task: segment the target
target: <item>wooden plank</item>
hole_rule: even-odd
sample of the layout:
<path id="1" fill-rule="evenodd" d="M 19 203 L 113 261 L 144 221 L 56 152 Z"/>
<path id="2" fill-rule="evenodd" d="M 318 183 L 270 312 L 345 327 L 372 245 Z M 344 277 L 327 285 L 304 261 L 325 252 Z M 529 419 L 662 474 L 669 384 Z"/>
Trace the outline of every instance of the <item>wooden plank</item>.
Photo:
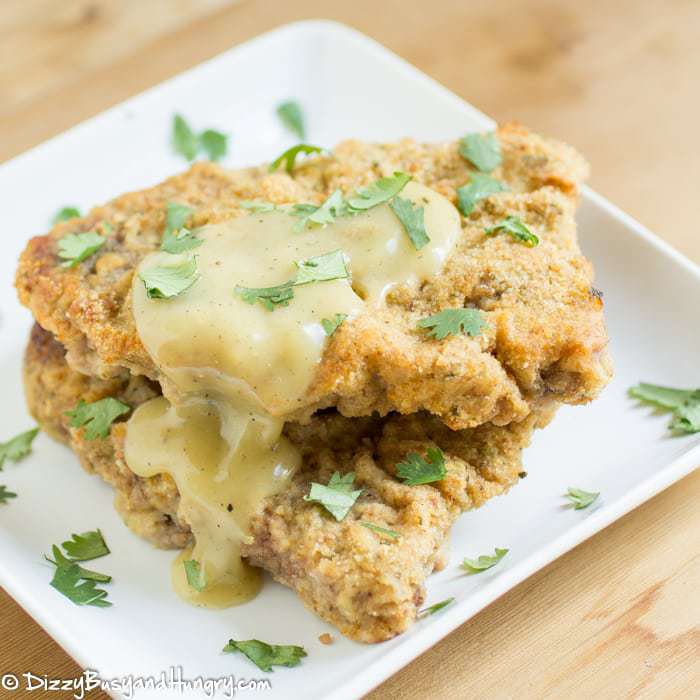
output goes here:
<path id="1" fill-rule="evenodd" d="M 293 4 L 262 0 L 234 5 L 226 0 L 91 0 L 5 0 L 0 6 L 0 159 L 8 158 L 121 100 L 259 33 L 298 18 L 327 17 L 343 21 L 371 35 L 499 120 L 515 119 L 573 143 L 587 155 L 593 165 L 593 185 L 696 260 L 700 260 L 695 212 L 700 180 L 700 131 L 696 126 L 700 105 L 696 76 L 700 75 L 700 4 L 691 0 L 618 0 L 608 3 L 581 3 L 570 0 L 525 0 L 514 7 L 508 0 L 448 0 L 430 4 L 412 0 L 384 0 L 379 11 L 375 0 L 297 0 Z M 700 474 L 695 473 L 520 585 L 382 686 L 371 698 L 500 697 L 691 697 L 700 684 L 700 508 Z M 36 670 L 56 678 L 78 675 L 79 667 L 2 592 L 0 650 L 4 671 Z"/>

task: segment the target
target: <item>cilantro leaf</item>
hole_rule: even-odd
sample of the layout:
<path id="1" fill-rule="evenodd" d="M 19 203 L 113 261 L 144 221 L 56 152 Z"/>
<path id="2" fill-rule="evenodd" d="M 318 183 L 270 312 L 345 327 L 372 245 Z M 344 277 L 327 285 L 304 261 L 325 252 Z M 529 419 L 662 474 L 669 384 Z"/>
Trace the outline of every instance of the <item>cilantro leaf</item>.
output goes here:
<path id="1" fill-rule="evenodd" d="M 70 600 L 77 605 L 89 605 L 97 607 L 109 607 L 113 604 L 106 599 L 109 592 L 97 588 L 95 580 L 84 580 L 81 575 L 82 568 L 75 564 L 65 566 L 57 566 L 50 585 Z"/>
<path id="2" fill-rule="evenodd" d="M 269 171 L 272 172 L 278 169 L 282 163 L 284 163 L 286 172 L 291 174 L 295 166 L 295 161 L 299 154 L 303 154 L 307 155 L 316 153 L 320 153 L 324 150 L 319 147 L 307 144 L 301 143 L 286 150 L 270 164 Z"/>
<path id="3" fill-rule="evenodd" d="M 111 397 L 108 397 L 91 403 L 87 403 L 81 399 L 74 409 L 65 414 L 71 417 L 70 426 L 75 427 L 85 427 L 85 438 L 89 440 L 107 437 L 110 431 L 110 427 L 116 418 L 127 413 L 131 410 L 129 406 Z"/>
<path id="4" fill-rule="evenodd" d="M 52 224 L 56 224 L 60 222 L 69 220 L 73 218 L 77 218 L 81 216 L 79 209 L 73 206 L 67 206 L 62 208 L 56 213 L 52 219 Z"/>
<path id="5" fill-rule="evenodd" d="M 302 141 L 305 137 L 305 127 L 303 113 L 300 104 L 293 100 L 288 100 L 278 105 L 276 112 L 278 116 L 286 128 L 293 132 Z"/>
<path id="6" fill-rule="evenodd" d="M 108 555 L 110 551 L 106 544 L 102 535 L 101 531 L 98 529 L 93 531 L 88 531 L 81 534 L 72 534 L 72 539 L 63 542 L 62 546 L 72 561 L 85 561 L 94 559 Z"/>
<path id="7" fill-rule="evenodd" d="M 516 216 L 511 215 L 499 223 L 485 230 L 486 236 L 492 236 L 501 231 L 508 233 L 514 240 L 529 247 L 533 247 L 539 244 L 539 238 Z"/>
<path id="8" fill-rule="evenodd" d="M 13 492 L 7 490 L 6 485 L 0 485 L 0 504 L 6 504 L 12 498 L 16 498 L 17 494 Z"/>
<path id="9" fill-rule="evenodd" d="M 454 597 L 451 597 L 419 611 L 417 615 L 418 619 L 432 615 L 448 606 L 455 600 Z"/>
<path id="10" fill-rule="evenodd" d="M 35 428 L 19 434 L 4 443 L 0 443 L 0 469 L 1 471 L 6 458 L 14 462 L 19 461 L 30 453 L 33 440 L 39 432 L 39 428 Z"/>
<path id="11" fill-rule="evenodd" d="M 494 194 L 500 193 L 508 190 L 507 186 L 502 182 L 487 175 L 479 173 L 473 173 L 468 184 L 457 188 L 458 206 L 462 214 L 466 217 L 472 212 L 477 202 Z"/>
<path id="12" fill-rule="evenodd" d="M 249 210 L 255 213 L 268 213 L 277 210 L 277 205 L 270 202 L 266 202 L 261 200 L 242 200 L 238 203 L 241 208 Z"/>
<path id="13" fill-rule="evenodd" d="M 183 117 L 179 114 L 175 114 L 173 119 L 172 140 L 172 145 L 175 152 L 183 156 L 190 161 L 194 160 L 197 154 L 199 146 L 197 136 Z"/>
<path id="14" fill-rule="evenodd" d="M 504 556 L 508 553 L 508 549 L 495 548 L 495 556 L 483 555 L 479 556 L 476 560 L 467 558 L 463 560 L 462 568 L 471 574 L 476 574 L 486 570 L 498 564 Z"/>
<path id="15" fill-rule="evenodd" d="M 409 200 L 397 196 L 390 200 L 389 205 L 399 219 L 403 227 L 416 250 L 419 250 L 431 241 L 425 229 L 424 218 L 424 207 L 420 206 L 416 206 Z"/>
<path id="16" fill-rule="evenodd" d="M 332 336 L 337 329 L 343 322 L 347 318 L 347 314 L 338 313 L 331 319 L 322 319 L 321 324 L 327 336 Z"/>
<path id="17" fill-rule="evenodd" d="M 329 281 L 339 279 L 344 279 L 349 277 L 342 250 L 339 249 L 319 256 L 310 257 L 306 260 L 299 261 L 295 261 L 295 264 L 298 269 L 294 282 L 295 287 L 315 282 Z"/>
<path id="18" fill-rule="evenodd" d="M 575 510 L 585 509 L 597 500 L 600 494 L 599 492 L 589 492 L 573 487 L 569 487 L 565 496 L 573 506 Z"/>
<path id="19" fill-rule="evenodd" d="M 405 461 L 397 464 L 397 476 L 404 481 L 405 485 L 418 485 L 431 483 L 442 480 L 446 475 L 445 461 L 443 452 L 438 448 L 428 448 L 427 453 L 427 460 L 414 452 L 408 454 Z"/>
<path id="20" fill-rule="evenodd" d="M 384 528 L 368 522 L 360 522 L 360 525 L 366 528 L 383 535 L 396 539 L 400 537 L 400 533 L 394 531 L 389 529 Z"/>
<path id="21" fill-rule="evenodd" d="M 216 161 L 226 154 L 228 146 L 228 136 L 216 130 L 209 129 L 197 134 L 180 114 L 175 114 L 173 119 L 172 134 L 172 145 L 175 152 L 183 156 L 189 161 L 193 161 L 200 151 L 204 152 L 209 160 Z"/>
<path id="22" fill-rule="evenodd" d="M 210 161 L 216 162 L 226 155 L 228 148 L 228 136 L 221 132 L 211 129 L 202 131 L 198 138 L 198 143 L 201 151 L 205 153 Z"/>
<path id="23" fill-rule="evenodd" d="M 204 242 L 200 239 L 195 238 L 191 231 L 185 228 L 185 223 L 189 217 L 193 214 L 193 210 L 185 205 L 175 202 L 168 202 L 166 206 L 166 225 L 161 245 L 161 250 L 173 254 L 183 253 L 197 247 Z"/>
<path id="24" fill-rule="evenodd" d="M 197 560 L 185 560 L 183 563 L 188 583 L 193 589 L 200 592 L 204 590 L 207 586 L 206 571 Z"/>
<path id="25" fill-rule="evenodd" d="M 230 653 L 241 652 L 263 671 L 272 672 L 272 665 L 291 667 L 299 665 L 302 658 L 308 655 L 303 647 L 292 645 L 271 645 L 256 639 L 239 641 L 231 639 L 223 649 L 223 653 Z"/>
<path id="26" fill-rule="evenodd" d="M 342 196 L 341 190 L 335 190 L 320 206 L 305 204 L 296 204 L 292 209 L 292 216 L 302 216 L 301 220 L 295 225 L 294 232 L 299 233 L 309 224 L 313 224 L 319 226 L 323 226 L 332 223 L 337 216 L 341 216 L 346 212 L 347 206 Z"/>
<path id="27" fill-rule="evenodd" d="M 700 431 L 700 389 L 690 390 L 677 389 L 644 383 L 641 383 L 629 390 L 630 395 L 639 400 L 673 412 L 673 417 L 669 425 L 670 430 L 679 433 L 694 433 Z"/>
<path id="28" fill-rule="evenodd" d="M 480 171 L 487 173 L 492 171 L 500 165 L 502 160 L 500 145 L 494 133 L 481 134 L 473 133 L 467 135 L 460 140 L 459 153 L 464 158 Z"/>
<path id="29" fill-rule="evenodd" d="M 471 308 L 453 308 L 445 310 L 422 319 L 417 324 L 418 328 L 428 329 L 427 335 L 437 340 L 441 340 L 450 335 L 457 335 L 463 332 L 472 337 L 478 335 L 484 328 L 488 327 L 480 310 Z"/>
<path id="30" fill-rule="evenodd" d="M 74 565 L 78 566 L 80 577 L 85 580 L 90 580 L 102 583 L 111 583 L 112 577 L 108 575 L 86 569 L 75 564 L 75 560 L 70 559 L 64 556 L 60 550 L 56 545 L 52 545 L 53 559 L 46 556 L 44 558 L 57 567 L 66 567 Z"/>
<path id="31" fill-rule="evenodd" d="M 270 311 L 274 311 L 277 306 L 288 306 L 289 302 L 294 296 L 294 280 L 290 280 L 280 285 L 263 288 L 253 288 L 236 285 L 234 292 L 239 295 L 246 303 L 253 304 L 260 302 L 264 307 Z"/>
<path id="32" fill-rule="evenodd" d="M 178 263 L 151 267 L 139 272 L 139 276 L 145 285 L 147 296 L 152 299 L 164 299 L 176 296 L 187 290 L 199 279 L 195 257 L 189 257 Z"/>
<path id="33" fill-rule="evenodd" d="M 312 481 L 309 494 L 304 496 L 304 500 L 321 504 L 337 521 L 342 521 L 362 492 L 362 489 L 352 490 L 355 474 L 351 472 L 341 476 L 336 470 L 326 486 Z"/>
<path id="34" fill-rule="evenodd" d="M 64 260 L 62 267 L 74 267 L 79 263 L 83 261 L 100 249 L 107 239 L 99 234 L 94 232 L 84 232 L 86 233 L 68 234 L 59 239 L 58 244 L 59 249 L 58 256 Z"/>
<path id="35" fill-rule="evenodd" d="M 347 198 L 347 204 L 352 210 L 359 211 L 363 211 L 374 207 L 388 201 L 400 192 L 411 179 L 411 175 L 397 171 L 390 177 L 383 177 L 363 188 L 358 189 L 353 197 Z"/>

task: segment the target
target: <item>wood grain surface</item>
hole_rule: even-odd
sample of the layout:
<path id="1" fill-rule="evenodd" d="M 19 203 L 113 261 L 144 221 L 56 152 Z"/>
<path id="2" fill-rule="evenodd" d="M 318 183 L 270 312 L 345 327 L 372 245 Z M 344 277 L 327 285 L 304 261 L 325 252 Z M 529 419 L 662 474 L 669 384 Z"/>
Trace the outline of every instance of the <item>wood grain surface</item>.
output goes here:
<path id="1" fill-rule="evenodd" d="M 2 0 L 0 7 L 0 160 L 7 159 L 84 119 L 243 40 L 290 21 L 318 17 L 337 19 L 369 34 L 498 120 L 518 119 L 532 128 L 571 142 L 586 154 L 593 167 L 592 185 L 696 261 L 700 261 L 700 232 L 697 209 L 700 198 L 700 3 L 695 0 L 623 0 L 583 3 L 570 0 L 439 0 L 431 3 L 417 0 L 297 0 Z M 696 472 L 522 583 L 373 692 L 371 700 L 454 698 L 700 698 L 700 472 Z M 54 677 L 75 677 L 80 669 L 15 603 L 0 590 L 0 673 L 29 671 Z M 32 693 L 30 697 L 69 697 L 60 693 Z M 24 697 L 0 689 L 0 698 Z"/>

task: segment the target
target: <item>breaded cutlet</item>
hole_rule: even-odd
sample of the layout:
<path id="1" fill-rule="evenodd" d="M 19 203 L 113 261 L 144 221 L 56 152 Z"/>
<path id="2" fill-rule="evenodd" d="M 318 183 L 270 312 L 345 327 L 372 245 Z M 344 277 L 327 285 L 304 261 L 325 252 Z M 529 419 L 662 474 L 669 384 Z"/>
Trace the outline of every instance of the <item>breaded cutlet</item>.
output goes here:
<path id="1" fill-rule="evenodd" d="M 522 127 L 509 125 L 496 130 L 504 161 L 492 174 L 509 189 L 479 201 L 469 215 L 461 218 L 462 234 L 440 274 L 423 282 L 418 289 L 400 285 L 390 292 L 382 308 L 371 308 L 343 324 L 328 342 L 308 390 L 293 418 L 306 419 L 320 409 L 335 408 L 344 416 L 428 412 L 455 430 L 487 423 L 502 425 L 523 420 L 544 396 L 563 403 L 584 403 L 595 397 L 610 378 L 611 369 L 601 300 L 592 288 L 593 269 L 578 247 L 574 217 L 581 183 L 587 172 L 586 162 L 570 147 L 535 135 Z M 78 371 L 103 378 L 141 375 L 157 382 L 160 373 L 137 335 L 131 308 L 131 281 L 139 260 L 159 247 L 165 223 L 166 202 L 177 201 L 195 209 L 192 225 L 196 227 L 242 215 L 241 200 L 263 200 L 278 204 L 322 201 L 338 187 L 344 194 L 399 169 L 455 202 L 457 188 L 468 182 L 473 169 L 459 153 L 458 142 L 428 145 L 408 140 L 380 146 L 347 140 L 329 154 L 307 159 L 289 174 L 260 167 L 232 171 L 204 162 L 150 189 L 124 195 L 78 219 L 58 224 L 47 234 L 32 239 L 22 255 L 16 281 L 20 299 L 67 350 L 67 362 Z M 488 325 L 476 338 L 460 333 L 437 342 L 415 326 L 421 318 L 455 306 L 481 309 Z M 106 222 L 111 227 L 107 242 L 98 253 L 73 268 L 62 267 L 57 257 L 57 240 L 68 233 L 89 231 Z M 515 214 L 541 239 L 535 248 L 522 245 L 503 234 L 488 237 L 484 231 Z"/>
<path id="2" fill-rule="evenodd" d="M 399 634 L 413 622 L 425 596 L 424 580 L 433 570 L 444 566 L 444 547 L 451 526 L 461 511 L 477 507 L 493 496 L 503 493 L 520 478 L 522 450 L 529 442 L 532 431 L 548 422 L 554 405 L 543 403 L 523 421 L 502 428 L 490 424 L 454 432 L 429 414 L 348 419 L 334 410 L 323 412 L 304 425 L 288 423 L 285 433 L 303 452 L 303 465 L 286 491 L 264 501 L 251 523 L 251 536 L 242 549 L 251 564 L 267 569 L 277 580 L 295 590 L 306 605 L 353 640 L 376 643 Z M 97 474 L 116 489 L 116 506 L 129 528 L 160 547 L 181 548 L 191 543 L 188 525 L 178 518 L 179 495 L 173 479 L 166 475 L 144 478 L 135 475 L 125 464 L 123 452 L 127 421 L 121 418 L 112 424 L 108 439 L 86 440 L 83 428 L 71 428 L 66 413 L 81 399 L 89 402 L 110 396 L 135 407 L 159 394 L 159 386 L 141 376 L 103 380 L 78 373 L 67 366 L 64 348 L 48 333 L 35 324 L 25 356 L 24 381 L 30 412 L 48 434 L 72 447 L 86 471 Z M 326 483 L 333 472 L 355 472 L 355 486 L 364 492 L 342 522 L 335 521 L 322 507 L 304 500 L 311 481 Z M 410 452 L 424 453 L 427 448 L 439 446 L 446 456 L 447 477 L 432 485 L 408 486 L 395 479 L 395 465 Z M 388 537 L 361 525 L 365 521 L 400 534 L 398 538 Z"/>

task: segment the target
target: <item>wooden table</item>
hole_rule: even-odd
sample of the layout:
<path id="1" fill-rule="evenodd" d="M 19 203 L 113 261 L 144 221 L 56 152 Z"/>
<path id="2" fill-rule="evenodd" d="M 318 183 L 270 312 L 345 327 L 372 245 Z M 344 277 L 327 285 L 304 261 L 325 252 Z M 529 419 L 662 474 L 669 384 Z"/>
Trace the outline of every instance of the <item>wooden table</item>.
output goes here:
<path id="1" fill-rule="evenodd" d="M 700 261 L 698 202 L 700 198 L 700 4 L 693 0 L 623 0 L 592 4 L 569 0 L 443 0 L 429 3 L 416 0 L 321 0 L 233 2 L 222 0 L 5 0 L 0 5 L 0 160 L 4 160 L 117 102 L 265 30 L 301 18 L 326 17 L 345 22 L 372 36 L 499 120 L 517 119 L 539 131 L 565 139 L 580 148 L 593 163 L 592 185 L 696 260 Z M 700 472 L 696 472 L 512 590 L 371 694 L 371 698 L 509 697 L 700 697 Z M 33 670 L 56 678 L 77 675 L 80 669 L 5 593 L 0 594 L 0 672 Z"/>

